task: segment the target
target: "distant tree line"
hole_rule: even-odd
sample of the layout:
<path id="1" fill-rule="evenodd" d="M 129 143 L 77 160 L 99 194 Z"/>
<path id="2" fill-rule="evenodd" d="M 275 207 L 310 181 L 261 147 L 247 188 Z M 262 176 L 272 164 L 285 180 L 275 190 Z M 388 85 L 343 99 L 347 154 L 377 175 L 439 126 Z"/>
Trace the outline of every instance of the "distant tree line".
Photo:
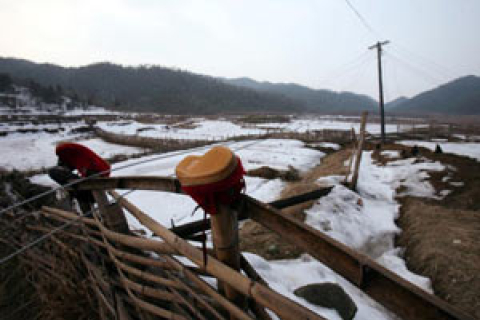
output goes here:
<path id="1" fill-rule="evenodd" d="M 304 109 L 301 102 L 278 94 L 259 92 L 255 90 L 229 85 L 218 79 L 211 77 L 199 75 L 184 71 L 155 66 L 126 67 L 109 63 L 99 63 L 77 68 L 65 68 L 48 64 L 36 64 L 25 60 L 13 59 L 0 59 L 0 72 L 8 72 L 18 79 L 32 79 L 44 86 L 54 88 L 61 86 L 64 92 L 71 95 L 77 94 L 78 98 L 89 103 L 121 110 L 159 112 L 163 113 L 186 114 L 239 113 L 245 112 L 286 113 L 300 112 Z M 48 93 L 53 94 L 53 90 Z"/>

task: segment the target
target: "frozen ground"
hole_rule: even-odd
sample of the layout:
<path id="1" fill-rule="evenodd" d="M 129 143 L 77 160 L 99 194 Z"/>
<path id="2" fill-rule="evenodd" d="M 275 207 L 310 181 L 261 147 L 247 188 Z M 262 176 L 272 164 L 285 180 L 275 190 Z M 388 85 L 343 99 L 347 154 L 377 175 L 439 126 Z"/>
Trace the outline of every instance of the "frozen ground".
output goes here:
<path id="1" fill-rule="evenodd" d="M 267 131 L 263 129 L 249 128 L 244 128 L 227 120 L 212 120 L 199 119 L 188 124 L 187 128 L 178 127 L 174 125 L 156 124 L 144 124 L 132 121 L 127 124 L 124 122 L 111 123 L 105 122 L 99 123 L 98 126 L 104 130 L 115 133 L 124 134 L 135 135 L 158 138 L 181 139 L 210 140 L 218 140 L 236 136 L 261 134 Z"/>
<path id="2" fill-rule="evenodd" d="M 311 130 L 331 129 L 336 130 L 351 130 L 352 127 L 358 133 L 360 128 L 360 124 L 359 120 L 355 121 L 352 121 L 348 119 L 333 119 L 330 117 L 326 118 L 322 117 L 307 119 L 294 119 L 289 123 L 267 123 L 259 125 L 259 127 L 283 129 L 287 131 L 304 132 Z M 380 133 L 380 124 L 368 123 L 366 127 L 367 132 L 374 134 Z M 397 125 L 393 125 L 387 124 L 385 127 L 386 132 L 397 132 Z"/>
<path id="3" fill-rule="evenodd" d="M 306 148 L 302 142 L 294 140 L 256 140 L 231 143 L 227 144 L 241 159 L 246 170 L 254 169 L 263 166 L 270 166 L 282 170 L 287 170 L 291 166 L 301 171 L 305 171 L 319 164 L 321 159 L 324 155 L 322 152 Z M 127 198 L 146 211 L 161 223 L 170 226 L 172 220 L 175 224 L 184 223 L 202 218 L 200 214 L 193 216 L 191 214 L 196 205 L 191 199 L 183 195 L 143 191 L 136 191 L 127 195 Z M 211 147 L 201 147 L 194 150 L 188 150 L 148 156 L 137 159 L 133 159 L 112 165 L 112 176 L 146 175 L 171 176 L 175 175 L 175 167 L 186 155 L 201 155 Z M 246 177 L 246 193 L 258 199 L 268 202 L 276 199 L 283 188 L 283 183 L 280 179 L 272 180 L 267 180 L 259 178 Z M 32 182 L 51 186 L 55 184 L 45 175 L 38 175 L 31 178 Z M 137 227 L 141 228 L 131 216 L 128 220 Z M 98 150 L 91 145 L 87 145 L 94 150 Z"/>
<path id="4" fill-rule="evenodd" d="M 427 148 L 434 151 L 437 144 L 439 144 L 445 153 L 450 153 L 469 157 L 480 161 L 480 143 L 469 143 L 465 142 L 461 143 L 449 142 L 431 142 L 425 141 L 405 140 L 398 143 L 405 145 L 411 146 L 415 145 Z"/>
<path id="5" fill-rule="evenodd" d="M 429 280 L 407 271 L 402 255 L 402 248 L 394 248 L 394 236 L 401 232 L 395 224 L 399 209 L 395 196 L 410 195 L 436 198 L 441 197 L 426 180 L 429 171 L 446 170 L 442 164 L 425 160 L 418 162 L 408 159 L 394 161 L 385 166 L 374 164 L 370 152 L 365 152 L 361 166 L 358 193 L 354 193 L 340 184 L 341 177 L 330 176 L 320 179 L 318 183 L 335 185 L 331 194 L 323 198 L 307 211 L 306 223 L 366 255 L 427 291 L 431 291 Z M 359 307 L 355 320 L 396 319 L 393 315 L 334 272 L 319 262 L 306 255 L 298 259 L 279 261 L 267 261 L 258 256 L 246 253 L 246 257 L 272 288 L 315 311 L 328 319 L 334 320 L 341 319 L 334 311 L 314 306 L 295 296 L 292 291 L 303 285 L 327 281 L 339 283 L 351 296 Z M 239 156 L 247 170 L 265 166 L 282 169 L 292 166 L 304 172 L 320 163 L 323 153 L 305 147 L 302 142 L 293 140 L 255 140 L 228 143 L 229 147 Z M 56 162 L 54 152 L 55 144 L 67 137 L 60 135 L 39 134 L 35 136 L 15 135 L 0 139 L 0 148 L 5 156 L 0 161 L 0 166 L 27 168 L 49 166 Z M 202 218 L 200 211 L 191 216 L 196 204 L 187 196 L 160 192 L 135 191 L 125 196 L 131 201 L 163 225 L 170 226 L 172 222 L 178 225 Z M 113 165 L 113 176 L 137 175 L 172 176 L 177 163 L 188 154 L 203 154 L 207 147 L 133 159 Z M 200 139 L 235 133 L 243 134 L 247 129 L 226 121 L 209 121 L 195 129 L 178 129 L 177 135 L 189 133 L 188 138 L 196 137 Z M 246 177 L 247 193 L 252 196 L 265 202 L 276 200 L 284 186 L 283 181 Z M 288 130 L 312 130 L 328 126 L 346 129 L 357 124 L 323 119 L 310 121 L 300 120 L 289 124 Z M 85 141 L 86 145 L 104 157 L 108 157 L 116 153 L 140 152 L 139 149 L 106 144 L 96 139 Z M 137 123 L 117 127 L 125 133 L 137 132 L 139 128 Z M 45 175 L 33 177 L 33 182 L 54 185 Z M 132 217 L 127 217 L 133 229 L 145 229 Z M 391 158 L 397 157 L 398 153 L 392 152 L 383 154 Z M 167 128 L 158 124 L 155 129 L 158 133 Z M 104 128 L 110 131 L 115 125 Z M 153 130 L 142 130 L 146 133 Z M 403 191 L 399 195 L 397 189 Z"/>
<path id="6" fill-rule="evenodd" d="M 63 141 L 70 141 L 75 138 L 79 139 L 79 136 L 64 134 L 66 133 L 54 134 L 50 134 L 42 132 L 31 134 L 13 134 L 0 138 L 0 148 L 2 156 L 0 158 L 0 168 L 4 168 L 10 171 L 14 169 L 23 171 L 28 170 L 36 170 L 52 166 L 57 163 L 57 158 L 55 154 L 55 148 L 57 144 Z M 75 140 L 75 142 L 80 143 L 90 148 L 103 157 L 108 158 L 120 154 L 133 154 L 145 151 L 140 148 L 115 145 L 96 138 L 94 139 L 85 139 Z"/>
<path id="7" fill-rule="evenodd" d="M 359 119 L 351 118 L 323 117 L 314 117 L 307 119 L 298 119 L 294 118 L 288 123 L 275 123 L 253 124 L 238 125 L 227 119 L 209 120 L 198 118 L 193 120 L 185 127 L 175 125 L 157 124 L 144 124 L 134 121 L 108 122 L 104 122 L 97 124 L 103 129 L 109 132 L 159 138 L 184 139 L 219 140 L 237 136 L 254 135 L 266 133 L 268 129 L 274 129 L 287 132 L 305 132 L 311 130 L 331 129 L 336 130 L 351 130 L 352 127 L 358 134 L 360 127 Z M 380 124 L 367 124 L 367 131 L 372 134 L 376 134 L 380 133 Z M 386 124 L 386 132 L 397 132 L 398 126 Z"/>
<path id="8" fill-rule="evenodd" d="M 442 164 L 424 159 L 420 163 L 411 159 L 393 161 L 385 166 L 376 165 L 371 158 L 371 152 L 365 152 L 361 165 L 358 193 L 353 192 L 340 184 L 342 177 L 333 176 L 320 179 L 318 183 L 334 185 L 333 191 L 327 196 L 318 201 L 311 209 L 307 210 L 306 223 L 322 231 L 352 248 L 367 255 L 389 269 L 427 291 L 431 292 L 429 279 L 419 276 L 408 271 L 402 256 L 402 249 L 394 247 L 394 236 L 401 232 L 395 224 L 399 209 L 399 205 L 395 199 L 397 188 L 402 187 L 402 195 L 413 194 L 425 197 L 438 197 L 431 186 L 426 180 L 429 171 L 446 170 Z M 329 319 L 341 319 L 334 311 L 312 305 L 294 295 L 292 291 L 303 285 L 327 281 L 338 283 L 352 296 L 358 307 L 357 320 L 395 319 L 394 316 L 330 269 L 306 255 L 298 259 L 281 261 L 267 261 L 260 257 L 252 254 L 246 254 L 247 258 L 261 275 L 265 278 L 271 287 Z M 136 191 L 126 197 L 161 223 L 170 226 L 172 221 L 177 225 L 201 218 L 201 214 L 191 217 L 196 204 L 186 196 L 163 193 L 143 192 Z M 263 201 L 270 201 L 276 199 L 284 184 L 279 180 L 268 181 L 260 178 L 247 178 L 247 193 Z M 183 155 L 163 160 L 127 169 L 128 174 L 171 174 L 174 166 Z M 308 168 L 318 162 L 322 155 L 318 154 L 314 157 L 302 147 L 300 142 L 287 140 L 280 143 L 296 146 L 297 150 L 288 154 L 293 157 L 284 157 L 285 161 L 280 166 L 295 165 L 300 158 Z M 257 154 L 248 148 L 239 149 L 246 144 L 232 144 L 230 148 L 235 149 L 245 164 Z M 276 152 L 280 146 L 272 141 L 267 141 L 249 146 L 253 149 L 261 149 L 265 155 L 270 151 Z M 266 165 L 270 161 L 270 157 L 259 157 L 257 165 Z M 128 218 L 134 228 L 143 228 L 133 217 Z M 397 154 L 387 154 L 392 157 Z M 123 174 L 121 169 L 118 174 Z"/>

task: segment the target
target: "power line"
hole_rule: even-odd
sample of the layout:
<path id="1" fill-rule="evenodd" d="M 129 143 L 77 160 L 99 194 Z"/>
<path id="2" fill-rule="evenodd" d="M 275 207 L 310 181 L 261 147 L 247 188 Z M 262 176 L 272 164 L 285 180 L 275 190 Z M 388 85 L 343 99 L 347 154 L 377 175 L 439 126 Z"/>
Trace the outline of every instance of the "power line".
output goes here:
<path id="1" fill-rule="evenodd" d="M 371 57 L 368 53 L 368 51 L 364 51 L 359 55 L 358 55 L 353 59 L 330 72 L 325 76 L 323 80 L 319 80 L 324 83 L 331 83 L 336 80 L 344 76 L 349 72 L 364 64 L 367 59 L 368 61 Z"/>
<path id="2" fill-rule="evenodd" d="M 359 79 L 361 79 L 374 59 L 372 56 L 369 56 L 369 59 L 365 60 L 362 65 L 358 66 L 357 73 L 353 75 L 348 85 L 342 87 L 342 91 L 347 90 L 347 88 L 351 87 L 359 81 Z"/>
<path id="3" fill-rule="evenodd" d="M 438 63 L 431 59 L 412 51 L 412 50 L 408 49 L 403 45 L 396 43 L 392 49 L 398 53 L 398 54 L 408 56 L 409 60 L 415 59 L 419 64 L 424 65 L 428 64 L 432 70 L 434 70 L 440 75 L 447 78 L 455 78 L 457 74 L 462 73 L 444 65 Z"/>
<path id="4" fill-rule="evenodd" d="M 378 36 L 378 34 L 369 24 L 366 20 L 359 12 L 351 3 L 349 0 L 345 0 L 345 1 L 349 7 L 355 14 L 366 28 L 373 34 L 377 36 Z"/>
<path id="5" fill-rule="evenodd" d="M 411 63 L 404 59 L 389 52 L 388 54 L 387 52 L 387 57 L 389 57 L 401 64 L 415 74 L 418 75 L 423 76 L 421 77 L 425 80 L 429 79 L 428 80 L 429 83 L 434 85 L 438 85 L 439 81 L 441 83 L 445 81 L 441 79 L 440 79 L 426 71 L 426 70 Z"/>

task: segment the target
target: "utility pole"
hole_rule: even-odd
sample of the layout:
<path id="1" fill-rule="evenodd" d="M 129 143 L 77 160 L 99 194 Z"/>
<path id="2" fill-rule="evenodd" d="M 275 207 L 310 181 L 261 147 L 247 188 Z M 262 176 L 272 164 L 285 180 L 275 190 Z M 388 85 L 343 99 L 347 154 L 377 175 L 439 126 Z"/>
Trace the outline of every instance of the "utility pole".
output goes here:
<path id="1" fill-rule="evenodd" d="M 378 66 L 379 88 L 379 103 L 381 118 L 381 140 L 382 144 L 385 144 L 385 127 L 384 104 L 383 90 L 382 71 L 382 65 L 381 61 L 382 51 L 382 46 L 387 45 L 390 41 L 386 40 L 388 41 L 378 42 L 376 44 L 369 47 L 370 50 L 376 48 L 377 50 Z"/>

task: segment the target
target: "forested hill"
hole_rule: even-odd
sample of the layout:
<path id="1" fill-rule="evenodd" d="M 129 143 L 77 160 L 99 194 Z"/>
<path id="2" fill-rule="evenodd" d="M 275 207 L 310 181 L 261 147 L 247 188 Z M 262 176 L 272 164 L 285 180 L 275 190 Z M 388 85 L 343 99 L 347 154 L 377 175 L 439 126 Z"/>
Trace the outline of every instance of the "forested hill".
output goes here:
<path id="1" fill-rule="evenodd" d="M 222 81 L 212 77 L 199 75 L 188 72 L 155 66 L 126 67 L 109 63 L 99 63 L 77 68 L 66 68 L 50 64 L 38 64 L 25 60 L 6 58 L 0 58 L 0 73 L 8 73 L 13 78 L 27 83 L 29 78 L 45 86 L 61 86 L 65 92 L 72 91 L 90 103 L 127 111 L 143 111 L 180 114 L 184 113 L 195 114 L 261 112 L 267 113 L 278 112 L 294 113 L 306 111 L 302 102 L 281 95 L 268 93 L 226 84 Z"/>
<path id="2" fill-rule="evenodd" d="M 342 92 L 338 93 L 330 90 L 317 90 L 296 84 L 291 84 L 263 82 L 258 82 L 249 78 L 238 78 L 236 79 L 225 79 L 225 83 L 233 84 L 238 86 L 257 90 L 261 92 L 280 94 L 293 99 L 301 101 L 310 112 L 331 113 L 357 113 L 365 110 L 370 111 L 377 110 L 378 103 L 369 96 L 356 94 L 349 92 Z"/>
<path id="3" fill-rule="evenodd" d="M 420 94 L 410 99 L 404 101 L 389 109 L 392 112 L 408 114 L 436 114 L 459 115 L 480 115 L 480 78 L 472 75 L 460 78 L 431 90 Z"/>

